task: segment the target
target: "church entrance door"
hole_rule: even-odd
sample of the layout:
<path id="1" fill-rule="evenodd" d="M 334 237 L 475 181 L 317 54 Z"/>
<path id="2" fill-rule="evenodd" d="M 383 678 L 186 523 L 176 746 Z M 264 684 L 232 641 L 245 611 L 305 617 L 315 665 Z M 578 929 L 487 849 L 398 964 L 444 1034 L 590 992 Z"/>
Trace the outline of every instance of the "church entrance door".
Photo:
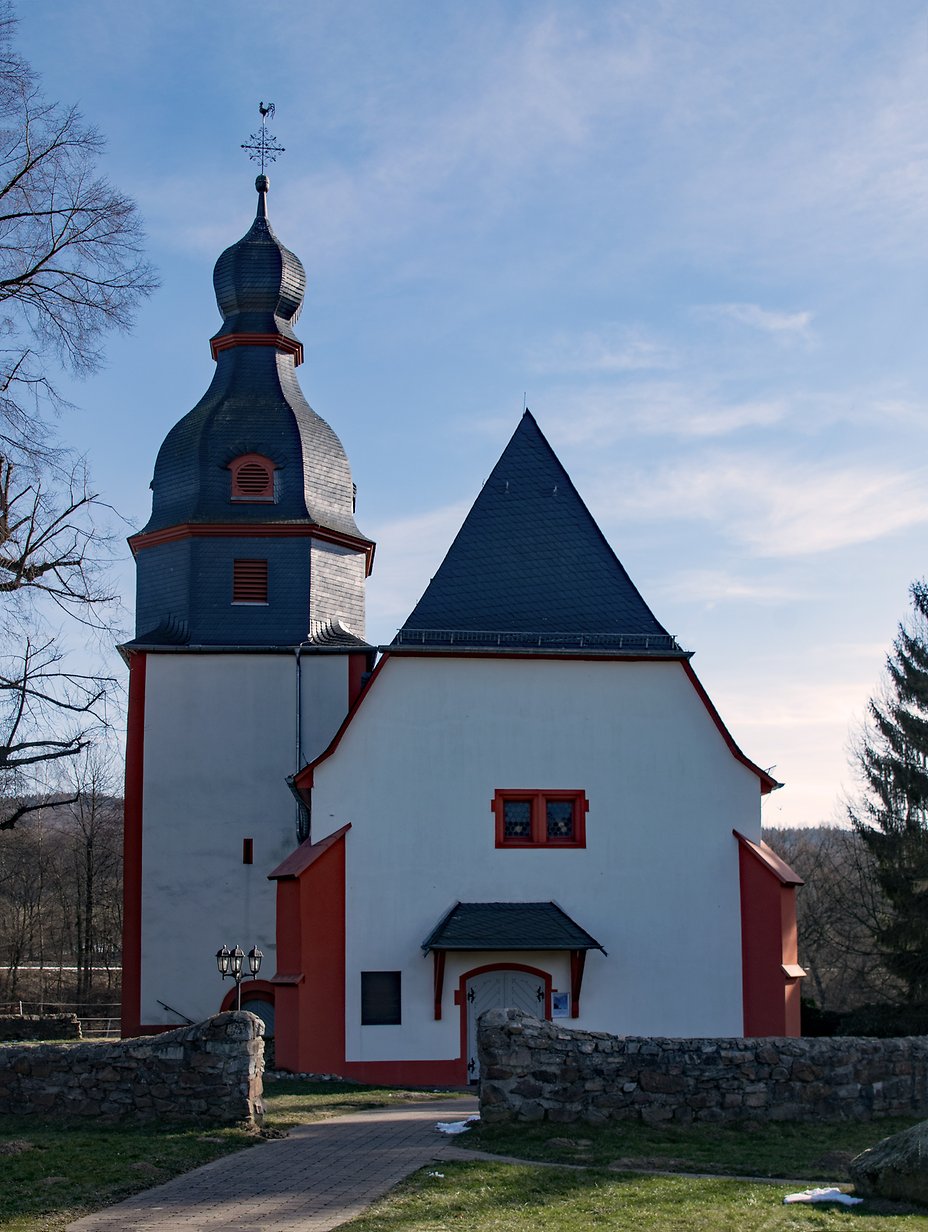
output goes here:
<path id="1" fill-rule="evenodd" d="M 467 1065 L 468 1081 L 476 1081 L 479 1077 L 479 1063 L 477 1055 L 477 1023 L 481 1014 L 490 1009 L 499 1008 L 516 1008 L 537 1018 L 550 1017 L 550 1000 L 551 978 L 547 973 L 533 968 L 495 966 L 488 969 L 479 969 L 464 979 L 465 994 Z"/>

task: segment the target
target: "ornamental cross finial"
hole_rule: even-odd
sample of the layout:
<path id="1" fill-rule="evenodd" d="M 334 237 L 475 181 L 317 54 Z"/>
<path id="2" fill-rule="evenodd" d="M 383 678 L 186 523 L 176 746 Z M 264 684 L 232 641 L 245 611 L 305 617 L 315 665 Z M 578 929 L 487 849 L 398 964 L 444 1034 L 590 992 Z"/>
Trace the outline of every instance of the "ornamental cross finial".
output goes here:
<path id="1" fill-rule="evenodd" d="M 248 142 L 241 145 L 242 149 L 249 151 L 249 158 L 253 161 L 260 163 L 261 174 L 264 174 L 266 165 L 274 162 L 279 154 L 285 152 L 285 148 L 280 146 L 276 138 L 266 130 L 267 119 L 269 115 L 273 120 L 276 110 L 275 104 L 260 101 L 259 109 L 262 119 L 260 132 L 251 134 Z"/>

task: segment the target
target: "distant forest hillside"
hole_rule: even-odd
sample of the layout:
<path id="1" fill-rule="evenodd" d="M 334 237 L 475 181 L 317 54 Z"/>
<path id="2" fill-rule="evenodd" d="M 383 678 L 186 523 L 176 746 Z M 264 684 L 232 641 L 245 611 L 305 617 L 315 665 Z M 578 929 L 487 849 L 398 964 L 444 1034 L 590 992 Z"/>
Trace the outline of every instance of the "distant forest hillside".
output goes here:
<path id="1" fill-rule="evenodd" d="M 873 939 L 875 924 L 883 907 L 870 856 L 855 830 L 828 826 L 803 828 L 764 827 L 763 840 L 803 878 L 805 885 L 797 891 L 799 959 L 807 972 L 802 994 L 822 1010 L 842 1014 L 869 1004 L 898 1002 L 903 992 L 884 967 Z"/>
<path id="2" fill-rule="evenodd" d="M 69 1007 L 118 1002 L 121 968 L 122 896 L 122 799 L 90 790 L 70 802 L 55 803 L 24 816 L 14 828 L 0 831 L 0 1003 L 28 1002 L 27 1011 L 36 1004 L 54 1002 Z"/>

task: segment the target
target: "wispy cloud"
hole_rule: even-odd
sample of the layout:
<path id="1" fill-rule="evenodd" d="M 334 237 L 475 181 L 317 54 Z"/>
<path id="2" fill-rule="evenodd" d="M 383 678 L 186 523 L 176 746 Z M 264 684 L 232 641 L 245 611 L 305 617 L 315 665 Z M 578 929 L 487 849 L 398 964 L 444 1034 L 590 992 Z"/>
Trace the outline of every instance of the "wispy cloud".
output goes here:
<path id="1" fill-rule="evenodd" d="M 614 475 L 599 482 L 597 493 L 600 508 L 607 504 L 617 519 L 711 521 L 727 539 L 738 542 L 753 555 L 771 557 L 801 557 L 880 539 L 904 529 L 928 523 L 928 468 L 910 469 L 857 463 L 831 466 L 744 452 L 740 454 L 726 453 L 694 463 L 690 460 L 674 462 L 656 471 L 617 485 Z"/>
<path id="2" fill-rule="evenodd" d="M 678 358 L 673 348 L 662 341 L 649 337 L 635 328 L 612 324 L 597 331 L 587 331 L 576 334 L 558 332 L 545 344 L 529 356 L 529 365 L 538 373 L 620 373 L 650 369 L 670 368 L 676 365 Z"/>
<path id="3" fill-rule="evenodd" d="M 612 444 L 631 435 L 697 438 L 721 437 L 749 428 L 769 427 L 782 421 L 790 413 L 787 401 L 781 398 L 761 398 L 728 399 L 695 378 L 691 381 L 633 381 L 615 385 L 601 385 L 553 390 L 539 405 L 557 426 L 558 439 L 574 444 L 596 443 L 600 447 Z"/>
<path id="4" fill-rule="evenodd" d="M 766 309 L 757 304 L 732 302 L 712 305 L 700 305 L 692 311 L 701 318 L 727 320 L 782 339 L 809 341 L 811 337 L 811 323 L 814 315 L 807 310 L 789 312 Z"/>
<path id="5" fill-rule="evenodd" d="M 739 602 L 759 604 L 779 604 L 798 597 L 798 588 L 776 580 L 739 577 L 723 570 L 707 569 L 693 569 L 679 572 L 656 582 L 652 587 L 654 593 L 683 604 L 698 604 L 710 610 L 720 604 Z"/>

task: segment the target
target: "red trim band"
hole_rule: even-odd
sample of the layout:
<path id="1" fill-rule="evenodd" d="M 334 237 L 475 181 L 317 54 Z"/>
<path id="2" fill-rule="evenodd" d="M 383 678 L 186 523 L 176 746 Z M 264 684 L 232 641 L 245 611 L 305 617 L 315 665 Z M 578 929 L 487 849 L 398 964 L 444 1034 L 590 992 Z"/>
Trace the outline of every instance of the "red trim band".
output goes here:
<path id="1" fill-rule="evenodd" d="M 303 345 L 297 339 L 290 339 L 280 334 L 242 333 L 229 334 L 215 337 L 210 340 L 211 355 L 214 360 L 218 359 L 219 352 L 238 346 L 267 346 L 274 347 L 280 351 L 294 356 L 294 366 L 299 366 L 303 361 Z"/>
<path id="2" fill-rule="evenodd" d="M 134 556 L 143 549 L 190 538 L 284 538 L 295 537 L 314 538 L 363 552 L 366 559 L 366 577 L 371 574 L 376 544 L 371 541 L 328 529 L 313 523 L 304 524 L 282 523 L 250 523 L 210 523 L 196 524 L 186 523 L 150 532 L 141 532 L 132 536 L 127 541 Z"/>

